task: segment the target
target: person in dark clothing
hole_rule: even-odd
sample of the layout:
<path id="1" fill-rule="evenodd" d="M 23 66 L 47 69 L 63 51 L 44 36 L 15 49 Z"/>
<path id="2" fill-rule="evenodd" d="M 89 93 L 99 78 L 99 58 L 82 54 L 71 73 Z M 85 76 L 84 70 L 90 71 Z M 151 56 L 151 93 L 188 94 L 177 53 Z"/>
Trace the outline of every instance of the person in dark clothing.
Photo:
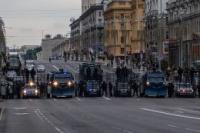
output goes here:
<path id="1" fill-rule="evenodd" d="M 88 81 L 91 77 L 91 70 L 89 66 L 86 71 L 87 75 L 87 76 Z"/>
<path id="2" fill-rule="evenodd" d="M 93 78 L 97 80 L 99 79 L 98 73 L 98 69 L 96 68 L 94 69 Z"/>
<path id="3" fill-rule="evenodd" d="M 193 67 L 190 69 L 190 80 L 192 85 L 193 85 L 194 75 L 195 71 Z"/>
<path id="4" fill-rule="evenodd" d="M 84 89 L 84 85 L 83 81 L 80 81 L 79 84 L 79 97 L 83 97 Z"/>
<path id="5" fill-rule="evenodd" d="M 32 68 L 31 73 L 31 77 L 34 82 L 35 80 L 35 78 L 36 72 L 34 68 Z"/>
<path id="6" fill-rule="evenodd" d="M 101 86 L 103 94 L 105 94 L 106 97 L 107 95 L 107 84 L 104 80 Z"/>
<path id="7" fill-rule="evenodd" d="M 67 54 L 65 50 L 63 54 L 64 56 L 64 61 L 67 62 Z"/>
<path id="8" fill-rule="evenodd" d="M 171 98 L 173 96 L 174 92 L 174 86 L 172 82 L 171 81 L 168 85 L 168 97 Z"/>
<path id="9" fill-rule="evenodd" d="M 178 72 L 179 78 L 179 82 L 183 82 L 182 81 L 183 69 L 180 67 L 179 66 Z"/>
<path id="10" fill-rule="evenodd" d="M 25 70 L 26 82 L 27 84 L 29 81 L 29 71 L 26 67 Z"/>
<path id="11" fill-rule="evenodd" d="M 116 70 L 116 74 L 118 80 L 119 79 L 121 72 L 121 68 L 118 66 Z"/>
<path id="12" fill-rule="evenodd" d="M 113 86 L 111 82 L 109 82 L 109 94 L 111 98 L 113 95 Z"/>
<path id="13" fill-rule="evenodd" d="M 135 94 L 138 98 L 139 94 L 138 91 L 139 87 L 136 82 L 135 80 L 132 84 L 131 88 L 133 91 L 133 96 L 135 96 Z"/>

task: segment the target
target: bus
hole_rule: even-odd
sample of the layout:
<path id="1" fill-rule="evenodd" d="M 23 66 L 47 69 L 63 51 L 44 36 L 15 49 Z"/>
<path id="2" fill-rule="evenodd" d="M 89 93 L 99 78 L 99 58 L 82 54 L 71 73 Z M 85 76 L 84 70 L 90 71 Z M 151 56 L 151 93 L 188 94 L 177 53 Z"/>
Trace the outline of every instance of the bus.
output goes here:
<path id="1" fill-rule="evenodd" d="M 48 84 L 47 89 L 47 97 L 49 98 L 54 97 L 52 98 L 56 97 L 58 98 L 61 97 L 74 97 L 75 95 L 75 83 L 73 75 L 69 72 L 66 72 L 61 71 L 57 72 L 52 72 L 47 75 Z"/>
<path id="2" fill-rule="evenodd" d="M 152 97 L 166 97 L 167 93 L 167 87 L 165 83 L 165 77 L 163 73 L 161 72 L 147 72 L 142 78 L 142 83 L 140 89 L 140 94 L 141 96 Z"/>

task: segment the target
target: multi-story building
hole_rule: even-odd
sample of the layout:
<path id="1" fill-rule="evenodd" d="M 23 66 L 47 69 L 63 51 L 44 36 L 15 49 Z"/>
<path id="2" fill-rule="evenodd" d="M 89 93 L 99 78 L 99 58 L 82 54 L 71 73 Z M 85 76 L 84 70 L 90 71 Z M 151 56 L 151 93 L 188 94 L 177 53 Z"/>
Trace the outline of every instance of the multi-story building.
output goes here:
<path id="1" fill-rule="evenodd" d="M 168 60 L 167 54 L 168 54 L 166 50 L 165 51 L 165 46 L 168 39 L 168 34 L 166 22 L 166 2 L 169 0 L 146 0 L 145 3 L 145 50 L 148 58 L 147 59 L 152 63 L 158 62 L 164 59 L 167 60 Z"/>
<path id="2" fill-rule="evenodd" d="M 5 53 L 6 51 L 6 45 L 5 36 L 5 32 L 4 23 L 2 19 L 0 17 L 0 52 L 1 52 Z"/>
<path id="3" fill-rule="evenodd" d="M 190 67 L 193 61 L 200 60 L 200 1 L 196 0 L 170 0 L 167 4 L 168 17 L 169 37 L 170 41 L 169 48 L 169 57 L 170 65 L 176 67 L 180 66 L 183 67 Z"/>
<path id="4" fill-rule="evenodd" d="M 64 42 L 66 41 L 66 38 L 61 36 L 62 35 L 58 35 L 53 38 L 50 37 L 52 36 L 47 35 L 45 39 L 42 39 L 42 45 L 41 43 L 42 49 L 42 59 L 45 60 L 49 60 L 50 57 L 52 57 L 52 49 Z"/>
<path id="5" fill-rule="evenodd" d="M 5 62 L 4 63 L 5 59 L 4 61 L 5 58 L 6 52 L 6 45 L 5 32 L 4 23 L 2 19 L 0 17 L 0 69 L 2 66 Z"/>
<path id="6" fill-rule="evenodd" d="M 82 14 L 80 18 L 81 22 L 81 44 L 83 49 L 85 50 L 89 50 L 89 49 L 97 53 L 103 49 L 103 42 L 104 24 L 103 7 L 103 5 L 99 4 L 101 5 L 94 5 L 89 8 L 86 12 Z"/>
<path id="7" fill-rule="evenodd" d="M 68 52 L 70 49 L 70 38 L 67 39 L 53 48 L 52 51 L 52 56 L 57 57 L 63 57 L 64 56 L 64 52 Z"/>
<path id="8" fill-rule="evenodd" d="M 69 51 L 75 49 L 80 51 L 78 52 L 80 52 L 82 48 L 81 43 L 81 27 L 80 18 L 79 18 L 75 20 L 70 24 L 71 30 L 71 36 L 70 34 L 71 39 L 70 40 L 71 46 L 69 50 L 68 53 Z"/>
<path id="9" fill-rule="evenodd" d="M 132 20 L 131 24 L 132 28 L 132 37 L 131 41 L 132 43 L 132 53 L 136 55 L 139 55 L 139 53 L 143 53 L 145 52 L 144 41 L 144 22 L 145 8 L 145 4 L 144 0 L 132 0 Z"/>
<path id="10" fill-rule="evenodd" d="M 132 49 L 132 44 L 131 40 L 132 36 L 132 27 L 131 23 L 132 19 L 132 9 L 131 0 L 122 0 L 124 1 L 116 0 L 112 0 L 107 6 L 107 8 L 104 13 L 105 23 L 105 46 L 108 54 L 112 56 L 117 57 L 123 58 L 134 51 L 133 47 Z"/>
<path id="11" fill-rule="evenodd" d="M 96 5 L 97 5 L 101 4 L 102 0 L 82 0 L 81 4 L 82 2 L 82 13 L 83 13 L 88 10 L 91 6 Z"/>

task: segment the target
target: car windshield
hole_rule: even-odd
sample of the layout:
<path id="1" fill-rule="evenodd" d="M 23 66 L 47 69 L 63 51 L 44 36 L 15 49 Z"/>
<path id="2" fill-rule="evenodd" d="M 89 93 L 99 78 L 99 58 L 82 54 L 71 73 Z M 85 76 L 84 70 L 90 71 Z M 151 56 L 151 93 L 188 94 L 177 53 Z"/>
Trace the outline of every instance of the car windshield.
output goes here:
<path id="1" fill-rule="evenodd" d="M 55 80 L 61 83 L 64 83 L 69 80 L 73 80 L 73 76 L 70 74 L 56 74 L 54 77 Z"/>
<path id="2" fill-rule="evenodd" d="M 164 78 L 162 77 L 148 77 L 148 81 L 151 83 L 160 83 L 164 82 Z"/>

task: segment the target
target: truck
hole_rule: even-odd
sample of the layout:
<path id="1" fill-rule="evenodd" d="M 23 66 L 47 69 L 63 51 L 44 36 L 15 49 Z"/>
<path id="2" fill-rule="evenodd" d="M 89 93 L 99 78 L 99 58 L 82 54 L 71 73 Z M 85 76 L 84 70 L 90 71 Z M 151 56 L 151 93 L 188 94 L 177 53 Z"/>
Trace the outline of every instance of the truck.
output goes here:
<path id="1" fill-rule="evenodd" d="M 79 67 L 79 77 L 80 81 L 79 85 L 80 84 L 83 86 L 84 90 L 83 89 L 84 96 L 102 96 L 101 85 L 103 72 L 101 68 L 101 65 L 100 64 L 90 63 L 82 63 Z M 81 91 L 82 93 L 82 90 L 78 90 Z"/>

